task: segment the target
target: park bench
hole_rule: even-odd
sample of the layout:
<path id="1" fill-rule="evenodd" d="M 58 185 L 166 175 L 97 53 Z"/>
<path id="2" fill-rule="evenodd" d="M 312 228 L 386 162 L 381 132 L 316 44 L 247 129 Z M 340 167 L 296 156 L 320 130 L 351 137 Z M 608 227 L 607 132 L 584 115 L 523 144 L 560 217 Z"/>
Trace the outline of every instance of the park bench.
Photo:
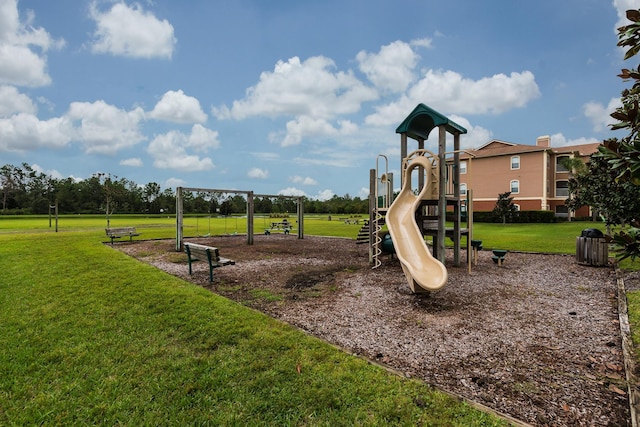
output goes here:
<path id="1" fill-rule="evenodd" d="M 265 235 L 270 235 L 272 231 L 277 230 L 281 230 L 285 233 L 283 234 L 288 234 L 293 230 L 293 226 L 292 225 L 289 221 L 285 220 L 281 222 L 272 222 L 270 228 L 265 228 Z"/>
<path id="2" fill-rule="evenodd" d="M 189 271 L 189 275 L 192 275 L 192 263 L 198 261 L 207 261 L 209 265 L 209 281 L 213 283 L 213 269 L 227 265 L 234 265 L 235 261 L 225 258 L 220 257 L 218 248 L 192 243 L 184 243 L 185 251 L 188 257 Z"/>
<path id="3" fill-rule="evenodd" d="M 115 239 L 118 239 L 124 237 L 129 237 L 131 242 L 134 236 L 138 236 L 141 234 L 137 232 L 135 227 L 122 227 L 118 228 L 105 228 L 106 235 L 111 239 L 111 244 L 113 245 Z"/>

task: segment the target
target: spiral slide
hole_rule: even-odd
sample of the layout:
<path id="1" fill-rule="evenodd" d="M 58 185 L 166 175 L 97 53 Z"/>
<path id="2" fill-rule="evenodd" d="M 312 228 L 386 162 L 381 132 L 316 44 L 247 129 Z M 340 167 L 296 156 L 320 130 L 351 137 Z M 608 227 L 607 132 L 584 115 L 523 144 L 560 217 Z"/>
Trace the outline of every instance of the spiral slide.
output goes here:
<path id="1" fill-rule="evenodd" d="M 398 196 L 389 208 L 386 217 L 386 221 L 397 256 L 400 261 L 409 285 L 414 293 L 421 293 L 438 290 L 446 284 L 448 275 L 447 271 L 444 265 L 432 256 L 418 227 L 415 220 L 415 213 L 429 188 L 428 181 L 418 196 L 413 193 L 411 181 L 411 173 L 414 168 L 420 166 L 429 171 L 432 166 L 428 158 L 422 156 L 413 159 L 405 171 L 404 184 Z M 431 179 L 427 173 L 427 180 Z"/>

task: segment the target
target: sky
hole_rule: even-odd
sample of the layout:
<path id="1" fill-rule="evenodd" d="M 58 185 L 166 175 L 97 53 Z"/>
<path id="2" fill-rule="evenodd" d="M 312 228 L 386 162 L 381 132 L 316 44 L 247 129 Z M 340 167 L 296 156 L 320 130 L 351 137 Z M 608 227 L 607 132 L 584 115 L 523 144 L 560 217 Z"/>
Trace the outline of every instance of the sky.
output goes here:
<path id="1" fill-rule="evenodd" d="M 477 148 L 494 139 L 533 146 L 538 136 L 550 135 L 552 147 L 589 143 L 620 135 L 610 130 L 610 114 L 619 104 L 621 91 L 628 86 L 617 75 L 622 68 L 637 67 L 638 61 L 623 61 L 623 50 L 617 47 L 617 27 L 626 23 L 625 10 L 640 8 L 640 0 L 540 0 L 536 1 L 418 0 L 143 0 L 139 1 L 79 0 L 0 0 L 0 165 L 29 163 L 34 169 L 57 178 L 87 179 L 98 172 L 130 180 L 142 186 L 153 181 L 166 188 L 187 187 L 251 191 L 260 194 L 284 194 L 325 200 L 335 196 L 368 197 L 370 168 L 397 173 L 400 168 L 400 136 L 394 131 L 420 102 L 468 129 L 461 137 L 461 148 Z M 437 151 L 437 132 L 432 132 L 425 148 Z M 418 145 L 410 141 L 409 152 Z"/>

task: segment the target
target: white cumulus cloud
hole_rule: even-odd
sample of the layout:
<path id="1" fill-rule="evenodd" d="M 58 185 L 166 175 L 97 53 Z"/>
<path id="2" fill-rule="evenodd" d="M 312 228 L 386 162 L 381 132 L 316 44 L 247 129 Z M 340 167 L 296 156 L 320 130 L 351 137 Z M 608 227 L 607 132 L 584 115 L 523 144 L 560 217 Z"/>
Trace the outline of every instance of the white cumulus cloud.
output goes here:
<path id="1" fill-rule="evenodd" d="M 335 195 L 334 192 L 328 189 L 324 189 L 326 190 L 319 191 L 317 195 L 313 197 L 315 199 L 321 201 L 326 201 L 331 199 Z"/>
<path id="2" fill-rule="evenodd" d="M 414 51 L 409 44 L 401 41 L 396 41 L 388 45 L 382 47 L 378 53 L 368 53 L 364 51 L 359 52 L 356 56 L 360 69 L 375 86 L 384 91 L 397 93 L 402 92 L 409 86 L 415 77 L 414 72 L 419 57 Z"/>
<path id="3" fill-rule="evenodd" d="M 559 147 L 579 145 L 595 143 L 601 142 L 594 138 L 586 138 L 582 137 L 574 139 L 568 139 L 561 133 L 557 133 L 550 136 L 551 142 L 551 147 Z"/>
<path id="4" fill-rule="evenodd" d="M 306 193 L 302 190 L 298 189 L 294 187 L 289 187 L 279 191 L 277 194 L 279 195 L 297 197 L 305 197 Z"/>
<path id="5" fill-rule="evenodd" d="M 473 126 L 469 120 L 462 116 L 452 115 L 449 118 L 467 130 L 467 134 L 460 135 L 460 141 L 461 149 L 470 148 L 476 148 L 481 146 L 493 139 L 493 135 L 491 131 L 480 126 Z"/>
<path id="6" fill-rule="evenodd" d="M 203 111 L 197 98 L 186 95 L 182 90 L 174 91 L 169 90 L 165 93 L 149 114 L 149 117 L 160 120 L 177 123 L 202 123 L 206 122 L 207 116 Z"/>
<path id="7" fill-rule="evenodd" d="M 205 128 L 200 125 L 196 124 L 188 135 L 178 131 L 172 131 L 156 136 L 149 144 L 147 151 L 154 159 L 154 166 L 163 169 L 173 169 L 188 172 L 210 170 L 216 167 L 210 157 L 202 157 L 198 155 L 189 153 L 192 150 L 198 152 L 206 153 L 209 148 L 217 148 L 219 144 L 217 137 L 217 132 Z"/>
<path id="8" fill-rule="evenodd" d="M 269 139 L 273 142 L 278 142 L 282 147 L 297 145 L 301 143 L 304 138 L 314 138 L 344 136 L 357 133 L 358 128 L 355 124 L 347 120 L 339 121 L 335 126 L 326 120 L 313 118 L 309 116 L 301 116 L 287 122 L 284 136 L 278 133 L 272 133 Z"/>
<path id="9" fill-rule="evenodd" d="M 259 168 L 252 168 L 247 172 L 247 176 L 250 178 L 259 179 L 267 179 L 269 176 L 269 172 L 266 170 Z"/>
<path id="10" fill-rule="evenodd" d="M 626 10 L 636 9 L 640 8 L 637 0 L 613 0 L 613 4 L 616 9 L 618 18 L 614 28 L 616 29 L 622 26 L 628 25 L 632 22 L 626 18 Z"/>
<path id="11" fill-rule="evenodd" d="M 34 164 L 31 166 L 33 170 L 39 173 L 44 174 L 50 176 L 55 179 L 62 179 L 64 178 L 62 174 L 58 171 L 55 169 L 48 169 L 48 170 L 43 168 L 37 164 Z"/>
<path id="12" fill-rule="evenodd" d="M 130 111 L 122 110 L 101 100 L 92 103 L 84 102 L 72 102 L 66 116 L 77 125 L 76 137 L 82 143 L 87 153 L 113 154 L 124 148 L 130 147 L 146 139 L 139 129 L 140 123 L 144 118 L 144 112 L 139 106 Z"/>
<path id="13" fill-rule="evenodd" d="M 522 107 L 530 101 L 539 97 L 540 93 L 533 74 L 529 71 L 513 72 L 508 75 L 502 73 L 476 80 L 469 79 L 454 71 L 439 71 L 429 70 L 418 83 L 411 88 L 408 96 L 412 101 L 429 99 L 429 104 L 435 106 L 439 110 L 460 114 L 498 114 L 516 108 Z"/>
<path id="14" fill-rule="evenodd" d="M 298 184 L 306 185 L 308 186 L 317 185 L 317 181 L 311 177 L 293 176 L 294 177 L 290 177 L 291 182 Z"/>
<path id="15" fill-rule="evenodd" d="M 27 113 L 34 114 L 37 110 L 36 106 L 28 96 L 19 92 L 15 87 L 12 86 L 0 85 L 0 117 L 9 116 L 16 113 Z"/>
<path id="16" fill-rule="evenodd" d="M 218 148 L 220 145 L 219 136 L 218 132 L 207 128 L 199 124 L 196 124 L 192 126 L 191 132 L 188 138 L 188 146 L 199 152 L 206 152 L 210 148 Z"/>
<path id="17" fill-rule="evenodd" d="M 448 114 L 499 114 L 513 109 L 522 107 L 532 100 L 540 96 L 540 92 L 534 76 L 530 71 L 513 72 L 508 75 L 504 74 L 498 74 L 476 80 L 469 79 L 454 71 L 444 71 L 428 70 L 422 78 L 414 85 L 408 89 L 407 94 L 392 102 L 376 107 L 376 112 L 366 117 L 365 123 L 375 126 L 382 126 L 400 123 L 406 115 L 410 111 L 418 104 L 428 100 L 428 105 L 438 111 Z"/>
<path id="18" fill-rule="evenodd" d="M 612 113 L 619 107 L 621 106 L 620 98 L 612 98 L 609 102 L 607 106 L 601 104 L 593 101 L 584 105 L 582 109 L 584 115 L 589 119 L 590 119 L 593 125 L 593 130 L 597 132 L 604 130 L 611 124 L 617 121 L 609 115 Z"/>
<path id="19" fill-rule="evenodd" d="M 297 57 L 290 58 L 287 62 L 279 61 L 272 72 L 262 72 L 258 84 L 247 90 L 247 95 L 244 99 L 234 101 L 231 109 L 225 106 L 212 109 L 213 114 L 220 119 L 234 118 L 239 120 L 254 116 L 265 116 L 269 117 L 290 116 L 295 117 L 305 115 L 320 119 L 330 119 L 340 115 L 358 112 L 363 102 L 377 99 L 377 94 L 375 90 L 365 85 L 354 76 L 352 72 L 334 71 L 335 65 L 331 59 L 321 56 L 310 58 L 303 62 Z"/>
<path id="20" fill-rule="evenodd" d="M 142 167 L 143 163 L 141 159 L 139 158 L 130 158 L 128 159 L 124 159 L 119 162 L 120 165 L 134 167 Z"/>
<path id="21" fill-rule="evenodd" d="M 172 189 L 178 187 L 182 187 L 186 186 L 186 182 L 182 179 L 173 177 L 166 180 L 163 186 L 164 188 L 168 188 Z"/>
<path id="22" fill-rule="evenodd" d="M 34 17 L 32 13 L 28 15 L 26 21 L 21 23 L 16 0 L 0 0 L 0 84 L 35 87 L 51 84 L 51 79 L 47 72 L 47 62 L 46 53 L 50 48 L 58 49 L 66 45 L 63 39 L 55 40 L 44 28 L 36 28 L 32 25 Z"/>
<path id="23" fill-rule="evenodd" d="M 415 39 L 410 42 L 410 45 L 413 46 L 427 48 L 431 48 L 433 43 L 432 44 L 432 39 L 428 38 L 422 38 L 420 39 Z"/>
<path id="24" fill-rule="evenodd" d="M 130 6 L 122 2 L 114 3 L 109 10 L 103 12 L 98 9 L 97 1 L 93 1 L 90 7 L 90 16 L 95 22 L 97 27 L 94 33 L 94 39 L 91 48 L 94 53 L 107 53 L 112 55 L 139 58 L 162 58 L 171 59 L 177 41 L 174 35 L 174 27 L 166 20 L 160 20 L 152 13 L 144 10 L 140 4 L 136 3 Z"/>
<path id="25" fill-rule="evenodd" d="M 41 120 L 32 114 L 24 113 L 20 113 L 9 117 L 0 119 L 0 151 L 22 152 L 35 150 L 39 148 L 62 148 L 68 145 L 74 137 L 75 132 L 71 122 L 65 118 L 54 118 L 47 120 Z"/>

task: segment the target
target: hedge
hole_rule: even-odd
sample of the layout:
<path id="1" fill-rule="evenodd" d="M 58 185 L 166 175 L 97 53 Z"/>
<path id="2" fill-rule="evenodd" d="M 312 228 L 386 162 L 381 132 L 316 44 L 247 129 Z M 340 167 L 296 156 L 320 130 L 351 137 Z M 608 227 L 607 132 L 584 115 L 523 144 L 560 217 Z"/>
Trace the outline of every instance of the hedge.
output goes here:
<path id="1" fill-rule="evenodd" d="M 554 223 L 558 221 L 558 219 L 553 211 L 545 210 L 531 210 L 529 211 L 517 211 L 511 218 L 507 217 L 507 222 L 514 223 Z M 502 218 L 498 216 L 491 211 L 480 211 L 482 212 L 474 211 L 473 216 L 474 222 L 497 223 L 502 222 Z"/>

